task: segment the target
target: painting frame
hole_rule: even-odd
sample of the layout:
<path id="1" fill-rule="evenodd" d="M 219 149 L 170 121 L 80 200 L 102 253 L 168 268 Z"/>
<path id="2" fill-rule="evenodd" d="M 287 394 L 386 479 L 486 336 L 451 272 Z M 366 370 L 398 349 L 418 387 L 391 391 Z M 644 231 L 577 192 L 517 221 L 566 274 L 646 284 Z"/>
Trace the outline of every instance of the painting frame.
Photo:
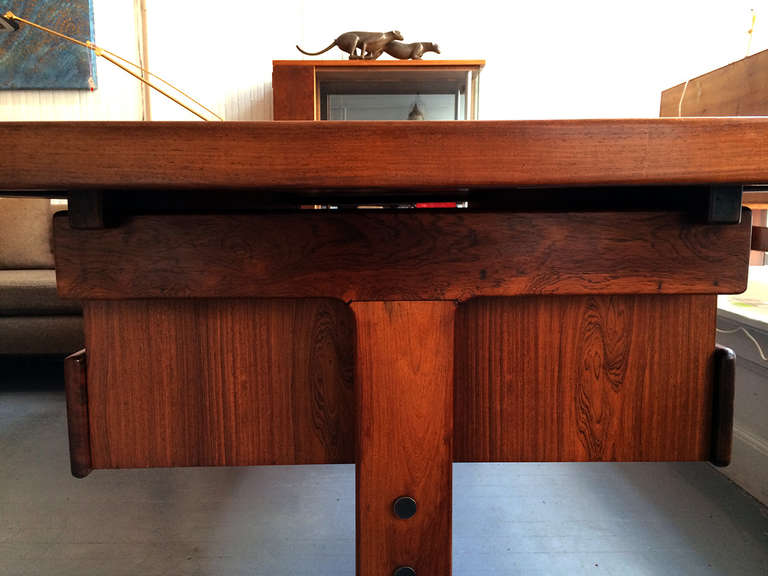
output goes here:
<path id="1" fill-rule="evenodd" d="M 0 90 L 95 90 L 97 86 L 97 75 L 96 54 L 91 50 L 22 23 L 17 31 L 7 30 L 0 31 L 0 69 L 8 72 L 0 75 Z M 95 34 L 93 0 L 15 0 L 0 9 L 2 13 L 10 11 L 17 16 L 84 42 L 93 42 Z"/>

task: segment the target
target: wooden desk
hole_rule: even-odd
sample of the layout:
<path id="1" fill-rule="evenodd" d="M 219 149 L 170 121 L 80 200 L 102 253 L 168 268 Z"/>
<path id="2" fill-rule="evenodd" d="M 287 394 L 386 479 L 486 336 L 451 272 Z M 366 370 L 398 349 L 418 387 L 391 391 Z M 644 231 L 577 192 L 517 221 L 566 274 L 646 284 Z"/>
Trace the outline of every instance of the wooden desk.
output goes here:
<path id="1" fill-rule="evenodd" d="M 67 384 L 72 466 L 77 477 L 99 468 L 164 466 L 357 463 L 357 573 L 386 576 L 408 565 L 420 576 L 451 573 L 451 465 L 456 461 L 714 460 L 725 464 L 729 453 L 733 358 L 715 351 L 716 295 L 745 289 L 750 238 L 750 211 L 740 212 L 739 185 L 768 181 L 768 121 L 759 119 L 660 120 L 450 123 L 1 124 L 6 146 L 3 194 L 69 195 L 71 212 L 55 217 L 55 248 L 59 294 L 84 301 L 87 349 L 67 362 Z M 417 199 L 469 201 L 470 209 L 300 211 L 299 204 L 405 203 Z M 392 505 L 402 495 L 416 500 L 415 516 L 399 519 Z"/>

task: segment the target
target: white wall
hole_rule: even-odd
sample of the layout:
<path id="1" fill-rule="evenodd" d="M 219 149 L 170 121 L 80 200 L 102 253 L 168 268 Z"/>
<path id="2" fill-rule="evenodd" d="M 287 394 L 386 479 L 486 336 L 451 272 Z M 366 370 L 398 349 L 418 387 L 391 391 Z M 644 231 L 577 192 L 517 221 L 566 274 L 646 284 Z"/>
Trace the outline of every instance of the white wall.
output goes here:
<path id="1" fill-rule="evenodd" d="M 509 49 L 488 54 L 487 73 L 482 80 L 481 114 L 484 119 L 639 117 L 658 117 L 661 90 L 744 57 L 746 53 L 751 1 L 664 1 L 653 0 L 644 2 L 589 1 L 529 3 L 493 18 L 495 34 L 504 35 L 506 26 L 511 27 Z M 768 33 L 753 40 L 752 48 L 768 48 Z M 768 29 L 768 13 L 766 9 L 764 26 Z"/>
<path id="2" fill-rule="evenodd" d="M 582 1 L 499 2 L 495 0 L 455 1 L 391 1 L 384 4 L 297 0 L 263 3 L 240 0 L 146 0 L 150 70 L 172 81 L 230 120 L 263 120 L 272 118 L 271 60 L 303 58 L 293 46 L 297 43 L 314 51 L 327 45 L 338 34 L 349 29 L 402 30 L 407 40 L 437 41 L 446 59 L 487 59 L 481 82 L 481 119 L 616 117 L 657 117 L 661 90 L 745 56 L 751 6 L 760 10 L 751 52 L 768 49 L 768 6 L 747 0 L 648 0 L 644 2 Z M 137 119 L 141 117 L 138 82 L 101 59 L 99 65 L 100 89 L 96 92 L 0 92 L 0 120 L 85 119 Z M 133 0 L 95 0 L 96 42 L 128 58 L 136 58 L 137 36 L 134 25 Z M 159 95 L 152 96 L 152 119 L 196 119 Z M 331 59 L 344 58 L 339 50 L 326 54 Z"/>
<path id="3" fill-rule="evenodd" d="M 262 120 L 271 118 L 271 60 L 305 58 L 293 47 L 297 43 L 310 50 L 320 50 L 341 32 L 352 29 L 386 30 L 399 28 L 407 40 L 438 41 L 445 59 L 487 59 L 487 66 L 481 78 L 481 119 L 658 117 L 661 90 L 745 56 L 751 8 L 758 3 L 741 0 L 693 0 L 632 2 L 598 1 L 499 2 L 495 0 L 362 3 L 292 0 L 269 4 L 266 10 L 257 3 L 234 0 L 205 1 L 148 0 L 150 66 L 155 72 L 171 74 L 178 83 L 231 120 Z M 153 119 L 192 119 L 190 114 L 153 98 Z M 768 8 L 759 17 L 751 52 L 768 48 Z M 336 48 L 323 57 L 344 58 Z"/>
<path id="4" fill-rule="evenodd" d="M 99 57 L 97 61 L 98 89 L 93 92 L 72 90 L 60 91 L 0 91 L 0 121 L 73 120 L 141 120 L 141 108 L 140 93 L 136 80 Z M 137 32 L 135 26 L 133 0 L 93 0 L 94 9 L 95 43 L 136 62 L 137 54 Z M 0 70 L 0 74 L 12 74 L 13 70 Z M 5 6 L 13 9 L 13 2 L 5 2 Z"/>

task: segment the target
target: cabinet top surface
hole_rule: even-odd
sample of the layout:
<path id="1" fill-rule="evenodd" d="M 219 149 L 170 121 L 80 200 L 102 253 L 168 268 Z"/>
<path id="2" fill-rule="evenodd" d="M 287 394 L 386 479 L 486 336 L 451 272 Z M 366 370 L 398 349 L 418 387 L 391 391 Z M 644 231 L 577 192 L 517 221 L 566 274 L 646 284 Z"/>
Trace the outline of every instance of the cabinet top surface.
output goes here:
<path id="1" fill-rule="evenodd" d="M 3 145 L 1 191 L 20 193 L 44 190 L 103 189 L 378 189 L 491 188 L 733 183 L 754 184 L 768 182 L 768 118 L 667 118 L 659 119 L 532 121 L 403 122 L 130 122 L 0 123 Z"/>
<path id="2" fill-rule="evenodd" d="M 359 60 L 339 59 L 337 60 L 273 60 L 273 67 L 285 66 L 314 67 L 322 68 L 329 67 L 358 68 L 356 67 L 371 68 L 394 67 L 413 67 L 418 68 L 441 67 L 484 68 L 485 64 L 485 60 L 402 60 L 392 59 L 370 60 Z"/>

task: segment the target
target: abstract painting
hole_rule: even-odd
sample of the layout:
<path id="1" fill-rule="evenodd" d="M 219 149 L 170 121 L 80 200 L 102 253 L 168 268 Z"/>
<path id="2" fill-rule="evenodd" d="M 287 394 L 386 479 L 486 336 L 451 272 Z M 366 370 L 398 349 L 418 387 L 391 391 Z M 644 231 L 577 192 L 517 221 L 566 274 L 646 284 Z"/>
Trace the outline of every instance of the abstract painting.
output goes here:
<path id="1" fill-rule="evenodd" d="M 18 31 L 0 27 L 0 90 L 46 89 L 79 89 L 92 90 L 96 88 L 96 56 L 92 51 L 20 22 Z M 94 34 L 92 0 L 0 0 L 0 15 L 10 11 L 17 16 L 82 41 L 93 41 Z"/>

